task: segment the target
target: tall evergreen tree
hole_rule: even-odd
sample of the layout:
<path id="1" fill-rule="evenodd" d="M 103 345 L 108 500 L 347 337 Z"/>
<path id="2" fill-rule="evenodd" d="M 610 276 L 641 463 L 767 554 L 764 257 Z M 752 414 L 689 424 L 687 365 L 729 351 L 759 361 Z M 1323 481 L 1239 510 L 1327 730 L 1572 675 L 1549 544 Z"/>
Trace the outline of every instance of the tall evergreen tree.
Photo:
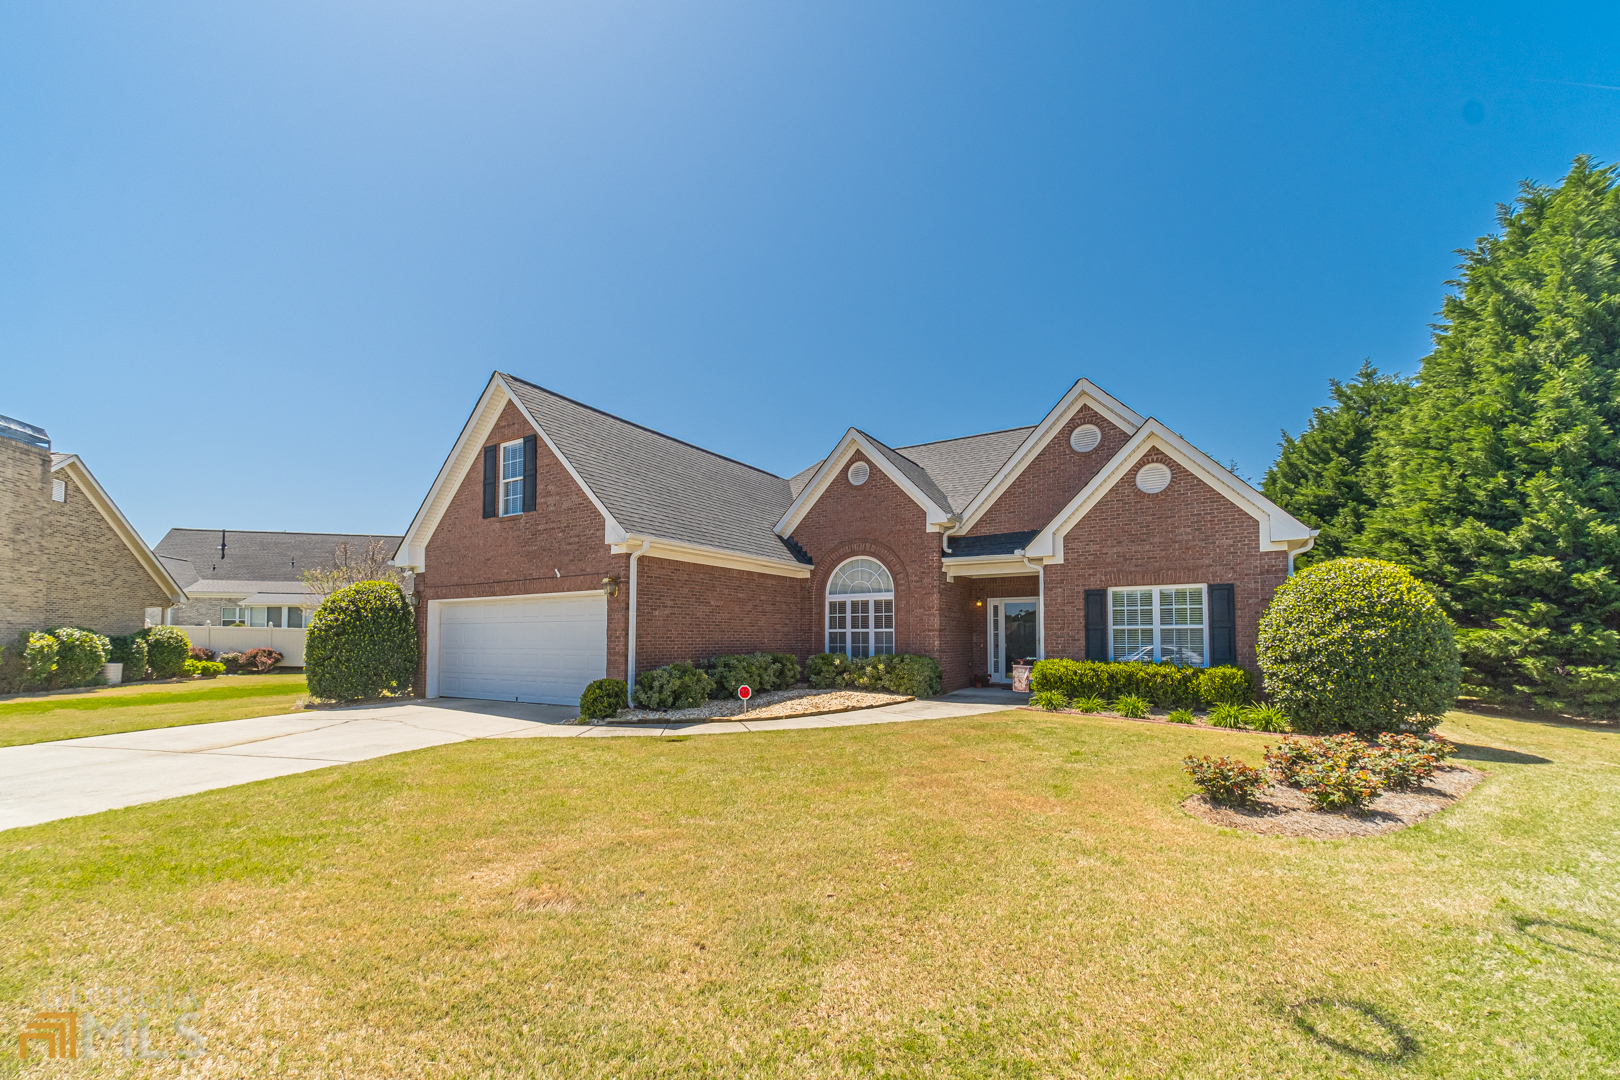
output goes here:
<path id="1" fill-rule="evenodd" d="M 1377 459 L 1375 437 L 1389 418 L 1407 403 L 1411 393 L 1411 381 L 1381 374 L 1366 360 L 1353 380 L 1347 383 L 1330 379 L 1332 405 L 1314 408 L 1308 428 L 1296 439 L 1283 430 L 1279 457 L 1264 476 L 1262 491 L 1287 511 L 1320 532 L 1313 550 L 1299 558 L 1297 565 L 1345 555 L 1381 492 L 1383 471 Z"/>
<path id="2" fill-rule="evenodd" d="M 1465 257 L 1449 295 L 1410 403 L 1386 425 L 1377 443 L 1384 492 L 1349 550 L 1402 563 L 1432 585 L 1463 629 L 1458 638 L 1473 683 L 1495 693 L 1529 693 L 1545 706 L 1611 711 L 1620 705 L 1620 584 L 1620 439 L 1620 197 L 1614 166 L 1600 168 L 1581 156 L 1559 186 L 1522 185 L 1518 202 L 1499 208 L 1500 235 L 1482 237 Z"/>

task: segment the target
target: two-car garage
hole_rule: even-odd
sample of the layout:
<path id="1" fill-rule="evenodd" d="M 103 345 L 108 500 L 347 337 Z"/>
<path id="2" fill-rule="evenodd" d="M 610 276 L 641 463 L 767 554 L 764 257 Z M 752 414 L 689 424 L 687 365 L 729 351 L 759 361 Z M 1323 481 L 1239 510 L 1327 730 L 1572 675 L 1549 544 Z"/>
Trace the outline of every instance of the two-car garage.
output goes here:
<path id="1" fill-rule="evenodd" d="M 439 696 L 574 705 L 589 682 L 605 677 L 607 660 L 607 598 L 599 591 L 584 593 L 545 594 L 514 597 L 430 601 L 428 616 L 428 697 Z"/>

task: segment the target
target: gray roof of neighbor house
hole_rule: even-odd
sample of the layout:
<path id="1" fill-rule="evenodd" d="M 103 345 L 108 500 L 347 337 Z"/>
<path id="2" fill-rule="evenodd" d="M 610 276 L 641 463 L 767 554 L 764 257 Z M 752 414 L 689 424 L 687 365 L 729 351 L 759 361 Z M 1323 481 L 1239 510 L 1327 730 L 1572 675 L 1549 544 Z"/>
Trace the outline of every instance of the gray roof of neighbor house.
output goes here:
<path id="1" fill-rule="evenodd" d="M 892 449 L 867 433 L 861 432 L 885 452 L 885 457 L 945 508 L 956 513 L 961 512 L 994 476 L 1035 428 L 1029 426 Z M 789 478 L 790 493 L 796 499 L 823 463 L 819 461 Z"/>
<path id="2" fill-rule="evenodd" d="M 187 584 L 225 582 L 255 584 L 251 591 L 267 591 L 259 586 L 297 582 L 304 571 L 331 565 L 336 547 L 346 541 L 356 555 L 363 553 L 373 541 L 382 541 L 391 556 L 402 537 L 386 535 L 310 533 L 172 528 L 153 549 L 173 573 L 176 561 L 188 562 L 195 579 Z M 216 591 L 199 584 L 199 592 Z M 220 551 L 222 534 L 225 545 L 224 557 Z"/>
<path id="3" fill-rule="evenodd" d="M 806 562 L 773 530 L 794 499 L 786 479 L 627 421 L 504 373 L 515 396 L 622 528 L 631 533 L 702 545 L 787 562 Z"/>

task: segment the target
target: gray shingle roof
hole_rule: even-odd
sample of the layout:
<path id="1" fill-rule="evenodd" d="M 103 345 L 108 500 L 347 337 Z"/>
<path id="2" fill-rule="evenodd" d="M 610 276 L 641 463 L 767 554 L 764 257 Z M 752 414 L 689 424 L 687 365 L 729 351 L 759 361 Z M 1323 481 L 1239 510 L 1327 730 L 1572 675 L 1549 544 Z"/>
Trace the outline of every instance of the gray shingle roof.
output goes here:
<path id="1" fill-rule="evenodd" d="M 787 480 L 579 403 L 511 375 L 504 375 L 519 400 L 626 532 L 718 548 L 789 563 L 801 562 L 773 529 L 795 498 Z"/>
<path id="2" fill-rule="evenodd" d="M 978 536 L 963 536 L 953 537 L 950 542 L 951 553 L 945 558 L 959 558 L 998 555 L 1010 555 L 1025 548 L 1039 534 L 1039 530 L 1026 531 Z"/>
<path id="3" fill-rule="evenodd" d="M 223 530 L 226 547 L 224 559 L 220 554 L 221 529 L 171 529 L 153 549 L 161 558 L 189 561 L 197 581 L 208 582 L 220 580 L 259 583 L 299 582 L 302 572 L 331 564 L 335 548 L 346 540 L 355 554 L 363 553 L 374 540 L 384 541 L 390 557 L 400 542 L 400 536 Z"/>
<path id="4" fill-rule="evenodd" d="M 929 473 L 920 464 L 878 440 L 865 431 L 860 433 L 870 440 L 888 460 L 922 490 L 935 504 L 948 511 L 952 509 L 949 499 Z"/>
<path id="5" fill-rule="evenodd" d="M 993 477 L 1035 428 L 1030 426 L 898 448 L 897 452 L 916 464 L 930 476 L 945 497 L 944 505 L 954 512 L 961 512 Z"/>

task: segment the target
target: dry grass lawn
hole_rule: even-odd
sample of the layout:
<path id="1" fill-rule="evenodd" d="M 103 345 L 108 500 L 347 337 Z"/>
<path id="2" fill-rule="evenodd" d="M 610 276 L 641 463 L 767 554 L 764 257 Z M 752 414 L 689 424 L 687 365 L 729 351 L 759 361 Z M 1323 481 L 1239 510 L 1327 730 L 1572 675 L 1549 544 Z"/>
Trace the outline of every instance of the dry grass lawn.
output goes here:
<path id="1" fill-rule="evenodd" d="M 461 744 L 0 834 L 0 997 L 17 1032 L 48 985 L 191 986 L 199 992 L 208 1053 L 184 1065 L 188 1077 L 1131 1076 L 1136 1077 L 1598 1077 L 1620 1073 L 1620 734 L 1460 714 L 1444 728 L 1486 779 L 1454 808 L 1390 835 L 1332 842 L 1264 837 L 1213 828 L 1179 809 L 1191 789 L 1178 764 L 1189 751 L 1257 757 L 1269 736 L 1015 712 L 954 720 L 718 737 L 493 740 Z M 102 1056 L 88 1063 L 0 1063 L 0 1075 L 180 1076 L 180 1063 Z M 172 1013 L 153 1011 L 151 1047 L 173 1048 Z"/>

